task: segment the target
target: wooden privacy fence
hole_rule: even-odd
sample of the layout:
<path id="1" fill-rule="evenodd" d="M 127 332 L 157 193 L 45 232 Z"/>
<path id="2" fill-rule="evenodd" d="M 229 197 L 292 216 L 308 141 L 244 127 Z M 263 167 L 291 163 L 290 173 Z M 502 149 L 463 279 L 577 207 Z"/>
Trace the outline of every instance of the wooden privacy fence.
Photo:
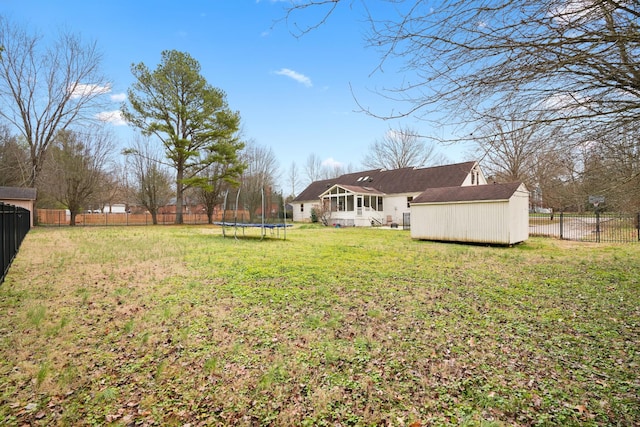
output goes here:
<path id="1" fill-rule="evenodd" d="M 76 216 L 76 225 L 81 226 L 141 225 L 153 225 L 152 216 L 148 213 L 133 214 L 125 213 L 83 213 Z M 38 225 L 49 226 L 60 226 L 69 225 L 70 221 L 70 216 L 67 211 L 58 209 L 37 209 Z M 207 224 L 208 220 L 207 215 L 202 213 L 183 213 L 183 220 L 184 224 Z M 176 213 L 164 213 L 157 215 L 158 224 L 166 225 L 175 223 Z M 213 221 L 222 221 L 222 212 L 215 212 L 213 216 Z"/>
<path id="2" fill-rule="evenodd" d="M 536 214 L 529 215 L 529 234 L 533 236 L 543 236 L 556 237 L 561 239 L 591 242 L 640 242 L 640 213 L 633 214 L 601 212 L 583 213 Z"/>
<path id="3" fill-rule="evenodd" d="M 0 237 L 2 244 L 0 254 L 0 263 L 2 268 L 0 278 L 0 284 L 2 283 L 15 256 L 24 238 L 30 229 L 30 211 L 21 207 L 18 207 L 0 202 Z"/>

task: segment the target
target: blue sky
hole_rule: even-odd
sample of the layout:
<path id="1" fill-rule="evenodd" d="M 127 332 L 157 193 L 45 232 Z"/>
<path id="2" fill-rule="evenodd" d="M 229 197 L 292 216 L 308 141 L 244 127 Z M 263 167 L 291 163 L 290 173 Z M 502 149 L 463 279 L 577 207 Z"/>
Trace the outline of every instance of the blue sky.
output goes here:
<path id="1" fill-rule="evenodd" d="M 200 62 L 203 74 L 209 83 L 225 91 L 230 108 L 241 113 L 244 136 L 272 149 L 278 161 L 283 180 L 293 161 L 302 173 L 307 157 L 313 153 L 329 165 L 335 162 L 358 169 L 369 145 L 384 136 L 389 129 L 407 125 L 424 135 L 441 136 L 428 122 L 409 119 L 386 121 L 359 112 L 354 93 L 360 103 L 383 116 L 404 107 L 379 95 L 376 91 L 397 85 L 404 76 L 390 66 L 383 72 L 374 72 L 379 60 L 377 52 L 365 48 L 364 34 L 366 25 L 360 12 L 344 7 L 324 25 L 302 37 L 291 35 L 292 25 L 278 20 L 285 16 L 284 2 L 269 0 L 150 1 L 112 0 L 108 2 L 65 0 L 0 0 L 0 13 L 52 39 L 61 27 L 78 33 L 86 40 L 95 40 L 104 55 L 103 69 L 112 83 L 113 112 L 133 80 L 130 70 L 131 63 L 143 62 L 151 69 L 156 69 L 162 50 L 173 49 L 187 52 Z M 452 161 L 465 161 L 469 158 L 460 147 L 440 147 L 440 151 Z M 127 126 L 113 126 L 122 146 L 126 146 L 134 134 Z M 305 19 L 313 20 L 321 10 L 306 13 Z"/>

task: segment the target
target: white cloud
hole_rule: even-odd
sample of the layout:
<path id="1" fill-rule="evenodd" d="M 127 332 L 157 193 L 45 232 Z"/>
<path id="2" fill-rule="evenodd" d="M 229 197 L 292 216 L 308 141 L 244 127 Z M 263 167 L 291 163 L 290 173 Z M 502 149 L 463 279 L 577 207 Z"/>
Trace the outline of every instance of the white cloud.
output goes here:
<path id="1" fill-rule="evenodd" d="M 124 93 L 120 93 L 116 94 L 110 95 L 110 99 L 115 102 L 124 102 L 126 99 L 126 94 Z"/>
<path id="2" fill-rule="evenodd" d="M 574 111 L 585 106 L 584 105 L 590 100 L 582 96 L 570 93 L 556 93 L 546 98 L 543 102 L 543 107 L 548 110 L 561 111 Z"/>
<path id="3" fill-rule="evenodd" d="M 594 9 L 593 6 L 593 0 L 568 0 L 550 9 L 548 15 L 556 21 L 562 24 L 567 25 L 574 23 L 577 23 L 590 15 Z"/>
<path id="4" fill-rule="evenodd" d="M 330 157 L 322 161 L 322 166 L 331 169 L 335 169 L 340 168 L 344 165 L 341 162 L 337 161 L 331 157 Z"/>
<path id="5" fill-rule="evenodd" d="M 108 93 L 112 90 L 110 85 L 102 86 L 94 84 L 82 84 L 78 83 L 73 87 L 69 87 L 69 91 L 71 94 L 71 98 L 75 99 L 88 96 L 92 96 L 104 94 Z"/>
<path id="6" fill-rule="evenodd" d="M 306 76 L 295 71 L 291 70 L 287 68 L 283 68 L 275 72 L 275 74 L 285 76 L 293 79 L 303 84 L 308 87 L 312 87 L 313 86 L 310 78 Z"/>
<path id="7" fill-rule="evenodd" d="M 100 121 L 113 124 L 115 126 L 126 126 L 127 122 L 124 119 L 120 110 L 115 110 L 113 111 L 106 111 L 96 114 L 96 118 Z"/>

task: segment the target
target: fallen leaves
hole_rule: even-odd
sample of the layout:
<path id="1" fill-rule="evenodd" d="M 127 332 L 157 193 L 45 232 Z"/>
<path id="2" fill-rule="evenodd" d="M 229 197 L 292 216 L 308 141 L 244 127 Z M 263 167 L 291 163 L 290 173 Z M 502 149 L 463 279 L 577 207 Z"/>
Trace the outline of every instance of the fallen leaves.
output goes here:
<path id="1" fill-rule="evenodd" d="M 11 338 L 2 341 L 0 423 L 9 420 L 17 424 L 92 424 L 203 425 L 257 424 L 270 425 L 397 425 L 419 427 L 467 421 L 509 425 L 548 424 L 628 424 L 640 415 L 637 403 L 638 332 L 640 300 L 632 278 L 609 290 L 592 285 L 588 274 L 594 249 L 571 248 L 571 256 L 552 251 L 554 246 L 538 240 L 535 250 L 503 249 L 414 243 L 399 235 L 380 235 L 370 231 L 349 230 L 327 239 L 320 229 L 292 235 L 290 241 L 257 246 L 256 242 L 201 239 L 192 227 L 140 229 L 140 243 L 126 230 L 79 230 L 92 242 L 101 241 L 126 255 L 124 261 L 111 253 L 93 254 L 78 237 L 66 240 L 56 257 L 69 257 L 65 268 L 50 268 L 51 274 L 40 279 L 34 268 L 28 287 L 14 281 L 11 289 L 0 287 L 1 309 L 14 314 L 0 318 L 0 332 Z M 599 254 L 601 263 L 622 277 L 639 274 L 640 250 L 620 255 L 617 247 Z M 25 308 L 46 304 L 46 316 L 40 329 L 28 325 Z M 47 241 L 30 247 L 27 241 L 20 254 L 56 249 Z M 47 379 L 37 387 L 36 375 L 42 360 L 50 361 Z M 69 323 L 56 334 L 45 334 L 64 317 Z M 19 262 L 11 271 L 33 268 Z M 140 260 L 127 246 L 139 247 Z M 385 253 L 372 262 L 371 253 Z M 47 256 L 36 255 L 46 265 Z"/>

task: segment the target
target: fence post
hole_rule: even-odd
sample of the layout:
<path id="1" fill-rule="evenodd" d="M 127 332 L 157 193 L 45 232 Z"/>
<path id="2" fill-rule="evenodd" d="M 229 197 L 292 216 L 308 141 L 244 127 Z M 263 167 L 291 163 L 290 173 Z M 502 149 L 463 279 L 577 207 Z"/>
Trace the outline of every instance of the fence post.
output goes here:
<path id="1" fill-rule="evenodd" d="M 596 213 L 595 211 L 596 217 L 596 242 L 599 243 L 600 243 L 600 213 L 596 206 Z"/>
<path id="2" fill-rule="evenodd" d="M 638 212 L 636 220 L 638 221 L 636 223 L 637 227 L 637 233 L 638 241 L 640 241 L 640 212 Z"/>
<path id="3" fill-rule="evenodd" d="M 561 212 L 560 215 L 560 221 L 559 225 L 560 229 L 560 239 L 563 239 L 563 232 L 564 220 L 563 222 L 564 216 L 564 212 Z"/>

